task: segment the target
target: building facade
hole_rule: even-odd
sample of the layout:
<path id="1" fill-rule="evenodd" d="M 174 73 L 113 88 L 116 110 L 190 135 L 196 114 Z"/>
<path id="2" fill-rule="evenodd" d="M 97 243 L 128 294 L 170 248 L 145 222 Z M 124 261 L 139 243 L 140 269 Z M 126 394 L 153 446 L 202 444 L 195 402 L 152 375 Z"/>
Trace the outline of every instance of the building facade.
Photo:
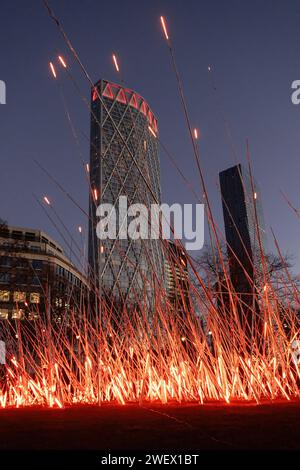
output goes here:
<path id="1" fill-rule="evenodd" d="M 65 256 L 61 247 L 45 233 L 38 230 L 2 225 L 0 229 L 0 320 L 36 320 L 49 314 L 52 321 L 60 323 L 66 315 L 72 311 L 80 312 L 83 300 L 87 295 L 87 281 L 78 270 Z"/>
<path id="2" fill-rule="evenodd" d="M 190 288 L 187 257 L 183 249 L 172 240 L 167 240 L 168 247 L 167 252 L 165 255 L 165 269 L 166 291 L 169 300 L 172 306 L 174 306 L 176 310 L 183 313 L 188 311 L 190 304 L 189 292 Z"/>
<path id="3" fill-rule="evenodd" d="M 258 186 L 255 180 L 251 183 L 250 175 L 247 169 L 239 164 L 225 170 L 220 173 L 220 182 L 225 230 L 232 281 L 237 290 L 245 288 L 249 282 L 247 278 L 247 273 L 251 280 L 255 281 L 255 271 L 259 271 L 260 245 L 264 251 L 266 243 L 265 228 L 261 200 L 261 194 Z"/>
<path id="4" fill-rule="evenodd" d="M 137 305 L 141 302 L 154 306 L 154 285 L 161 280 L 163 269 L 163 260 L 160 240 L 141 239 L 133 240 L 125 236 L 120 236 L 119 229 L 126 230 L 125 218 L 119 210 L 119 198 L 126 195 L 128 206 L 136 203 L 145 205 L 148 211 L 153 203 L 161 204 L 160 171 L 157 134 L 158 136 L 157 120 L 145 100 L 138 94 L 132 90 L 105 80 L 99 80 L 92 89 L 91 100 L 91 143 L 89 172 L 90 170 L 90 191 L 89 260 L 91 277 L 99 290 L 99 295 L 121 305 L 128 304 Z M 97 207 L 101 204 L 112 204 L 118 220 L 116 239 L 101 240 L 97 237 L 96 228 L 99 219 L 96 214 Z"/>
<path id="5" fill-rule="evenodd" d="M 252 337 L 253 331 L 261 331 L 262 327 L 259 314 L 258 293 L 263 288 L 263 279 L 261 267 L 261 250 L 265 251 L 266 242 L 265 229 L 262 207 L 260 190 L 255 180 L 251 178 L 247 169 L 239 164 L 220 172 L 220 182 L 225 230 L 231 282 L 239 300 L 237 305 L 241 320 L 247 334 Z M 225 292 L 220 300 L 222 304 L 222 309 L 230 312 L 229 298 Z"/>

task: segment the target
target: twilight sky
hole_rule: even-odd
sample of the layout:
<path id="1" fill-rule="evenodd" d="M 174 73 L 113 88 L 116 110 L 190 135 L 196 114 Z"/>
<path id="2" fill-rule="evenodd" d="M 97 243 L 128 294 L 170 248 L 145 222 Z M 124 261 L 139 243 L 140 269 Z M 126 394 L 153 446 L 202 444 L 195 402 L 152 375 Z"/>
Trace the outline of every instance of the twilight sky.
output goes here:
<path id="1" fill-rule="evenodd" d="M 111 61 L 111 52 L 117 52 L 126 85 L 138 91 L 148 102 L 158 119 L 161 139 L 198 193 L 199 181 L 167 47 L 160 28 L 159 15 L 166 17 L 184 87 L 193 125 L 199 128 L 202 163 L 216 220 L 223 227 L 217 172 L 237 162 L 232 150 L 233 143 L 239 161 L 244 162 L 246 157 L 246 140 L 249 140 L 254 175 L 260 186 L 266 226 L 273 228 L 282 250 L 295 255 L 296 270 L 300 272 L 300 255 L 299 251 L 300 221 L 287 205 L 280 192 L 285 192 L 294 206 L 300 209 L 299 190 L 300 162 L 300 106 L 293 105 L 290 98 L 292 81 L 300 79 L 299 40 L 300 2 L 295 0 L 146 0 L 50 0 L 50 4 L 59 18 L 94 81 L 103 78 L 119 81 Z M 78 239 L 77 226 L 86 223 L 84 216 L 41 171 L 33 161 L 38 160 L 64 187 L 85 210 L 88 203 L 88 189 L 80 160 L 89 161 L 89 144 L 84 134 L 89 135 L 89 113 L 82 101 L 82 96 L 89 98 L 89 86 L 67 48 L 54 23 L 48 16 L 41 0 L 0 0 L 0 79 L 7 83 L 7 105 L 0 105 L 0 191 L 1 199 L 0 216 L 10 224 L 43 229 L 60 242 L 61 238 L 55 227 L 34 199 L 33 194 L 40 198 L 45 194 L 52 200 L 57 212 L 74 237 Z M 194 202 L 193 196 L 162 150 L 161 153 L 163 202 Z M 73 78 L 81 89 L 79 94 L 68 75 L 60 68 L 57 82 L 50 77 L 48 64 L 59 52 L 66 58 Z M 73 136 L 65 114 L 64 101 L 78 134 L 79 147 Z M 215 93 L 207 68 L 209 64 L 214 69 Z M 269 249 L 274 247 L 269 235 Z M 229 126 L 231 139 L 227 138 Z"/>

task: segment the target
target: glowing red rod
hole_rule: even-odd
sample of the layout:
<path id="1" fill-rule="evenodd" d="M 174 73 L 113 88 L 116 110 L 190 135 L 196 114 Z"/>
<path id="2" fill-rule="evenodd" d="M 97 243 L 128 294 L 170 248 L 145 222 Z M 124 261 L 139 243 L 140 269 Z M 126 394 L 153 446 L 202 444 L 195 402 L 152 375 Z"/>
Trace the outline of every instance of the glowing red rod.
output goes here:
<path id="1" fill-rule="evenodd" d="M 52 62 L 49 63 L 50 67 L 50 68 L 54 78 L 58 78 L 57 77 L 56 73 L 55 68 Z"/>
<path id="2" fill-rule="evenodd" d="M 65 62 L 64 58 L 60 55 L 59 54 L 58 59 L 64 68 L 67 68 L 66 62 Z"/>
<path id="3" fill-rule="evenodd" d="M 112 56 L 115 67 L 118 73 L 120 70 L 120 68 L 119 67 L 117 58 L 115 54 L 112 55 Z"/>
<path id="4" fill-rule="evenodd" d="M 50 201 L 47 196 L 44 196 L 43 201 L 44 199 L 44 201 L 47 205 L 51 205 Z"/>
<path id="5" fill-rule="evenodd" d="M 168 32 L 167 31 L 166 22 L 163 16 L 161 16 L 160 19 L 164 34 L 167 40 L 169 40 Z"/>

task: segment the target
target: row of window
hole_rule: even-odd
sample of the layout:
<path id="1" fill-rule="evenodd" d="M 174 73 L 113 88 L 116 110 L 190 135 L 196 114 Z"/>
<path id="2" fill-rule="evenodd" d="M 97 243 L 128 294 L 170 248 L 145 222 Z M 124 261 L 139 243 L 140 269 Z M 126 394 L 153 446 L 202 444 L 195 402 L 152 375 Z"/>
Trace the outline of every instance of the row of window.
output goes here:
<path id="1" fill-rule="evenodd" d="M 12 294 L 13 302 L 26 303 L 27 298 L 27 294 L 28 295 L 28 299 L 30 303 L 36 304 L 40 303 L 40 294 L 35 292 L 32 292 L 28 294 L 26 292 L 19 291 L 11 292 L 8 290 L 0 290 L 0 302 L 9 302 Z"/>
<path id="2" fill-rule="evenodd" d="M 27 268 L 30 262 L 33 269 L 34 270 L 42 270 L 43 268 L 43 261 L 41 260 L 29 260 L 25 258 L 17 258 L 5 256 L 1 257 L 0 258 L 0 266 L 6 267 Z"/>
<path id="3" fill-rule="evenodd" d="M 10 318 L 14 320 L 23 320 L 25 317 L 25 313 L 24 309 L 15 309 L 11 311 L 11 316 L 9 310 L 4 308 L 0 308 L 0 320 L 8 320 L 8 318 Z M 26 317 L 30 320 L 36 320 L 39 318 L 39 314 L 36 312 L 29 312 Z"/>
<path id="4" fill-rule="evenodd" d="M 68 270 L 62 267 L 63 266 L 56 265 L 56 275 L 62 276 L 63 277 L 69 281 L 77 286 L 80 286 L 80 280 L 77 276 L 73 274 Z"/>
<path id="5" fill-rule="evenodd" d="M 29 284 L 33 286 L 40 286 L 41 282 L 38 276 L 34 276 L 31 278 L 26 275 L 28 274 L 18 274 L 17 276 L 13 276 L 9 273 L 5 272 L 6 273 L 0 273 L 0 284 L 10 284 L 13 280 L 15 284 L 29 285 Z"/>

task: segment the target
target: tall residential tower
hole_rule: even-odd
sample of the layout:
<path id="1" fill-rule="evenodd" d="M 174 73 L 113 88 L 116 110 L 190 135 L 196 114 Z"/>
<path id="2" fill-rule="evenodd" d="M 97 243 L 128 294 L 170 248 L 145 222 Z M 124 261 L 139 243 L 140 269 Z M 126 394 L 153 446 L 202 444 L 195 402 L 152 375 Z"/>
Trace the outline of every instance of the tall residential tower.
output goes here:
<path id="1" fill-rule="evenodd" d="M 126 196 L 128 205 L 137 204 L 144 204 L 149 211 L 153 203 L 161 204 L 160 172 L 157 135 L 157 120 L 145 100 L 137 93 L 127 88 L 101 79 L 92 89 L 91 100 L 91 138 L 90 161 L 90 213 L 89 236 L 89 263 L 92 276 L 102 296 L 119 304 L 136 304 L 145 300 L 149 306 L 154 304 L 154 284 L 161 279 L 163 271 L 163 260 L 160 240 L 141 239 L 133 240 L 129 238 L 119 237 L 118 231 L 126 221 L 119 212 L 119 196 Z M 100 240 L 96 233 L 96 226 L 99 219 L 95 213 L 100 203 L 113 205 L 118 221 L 121 217 L 121 224 L 117 228 L 117 236 L 115 240 L 111 239 Z"/>
<path id="2" fill-rule="evenodd" d="M 262 281 L 261 270 L 261 255 L 260 251 L 265 249 L 265 232 L 260 190 L 254 179 L 250 177 L 249 171 L 240 164 L 238 164 L 225 170 L 220 173 L 220 181 L 224 221 L 228 255 L 231 280 L 235 290 L 241 300 L 242 310 L 247 314 L 252 323 L 253 316 L 252 312 L 258 312 L 257 297 L 258 290 Z"/>

